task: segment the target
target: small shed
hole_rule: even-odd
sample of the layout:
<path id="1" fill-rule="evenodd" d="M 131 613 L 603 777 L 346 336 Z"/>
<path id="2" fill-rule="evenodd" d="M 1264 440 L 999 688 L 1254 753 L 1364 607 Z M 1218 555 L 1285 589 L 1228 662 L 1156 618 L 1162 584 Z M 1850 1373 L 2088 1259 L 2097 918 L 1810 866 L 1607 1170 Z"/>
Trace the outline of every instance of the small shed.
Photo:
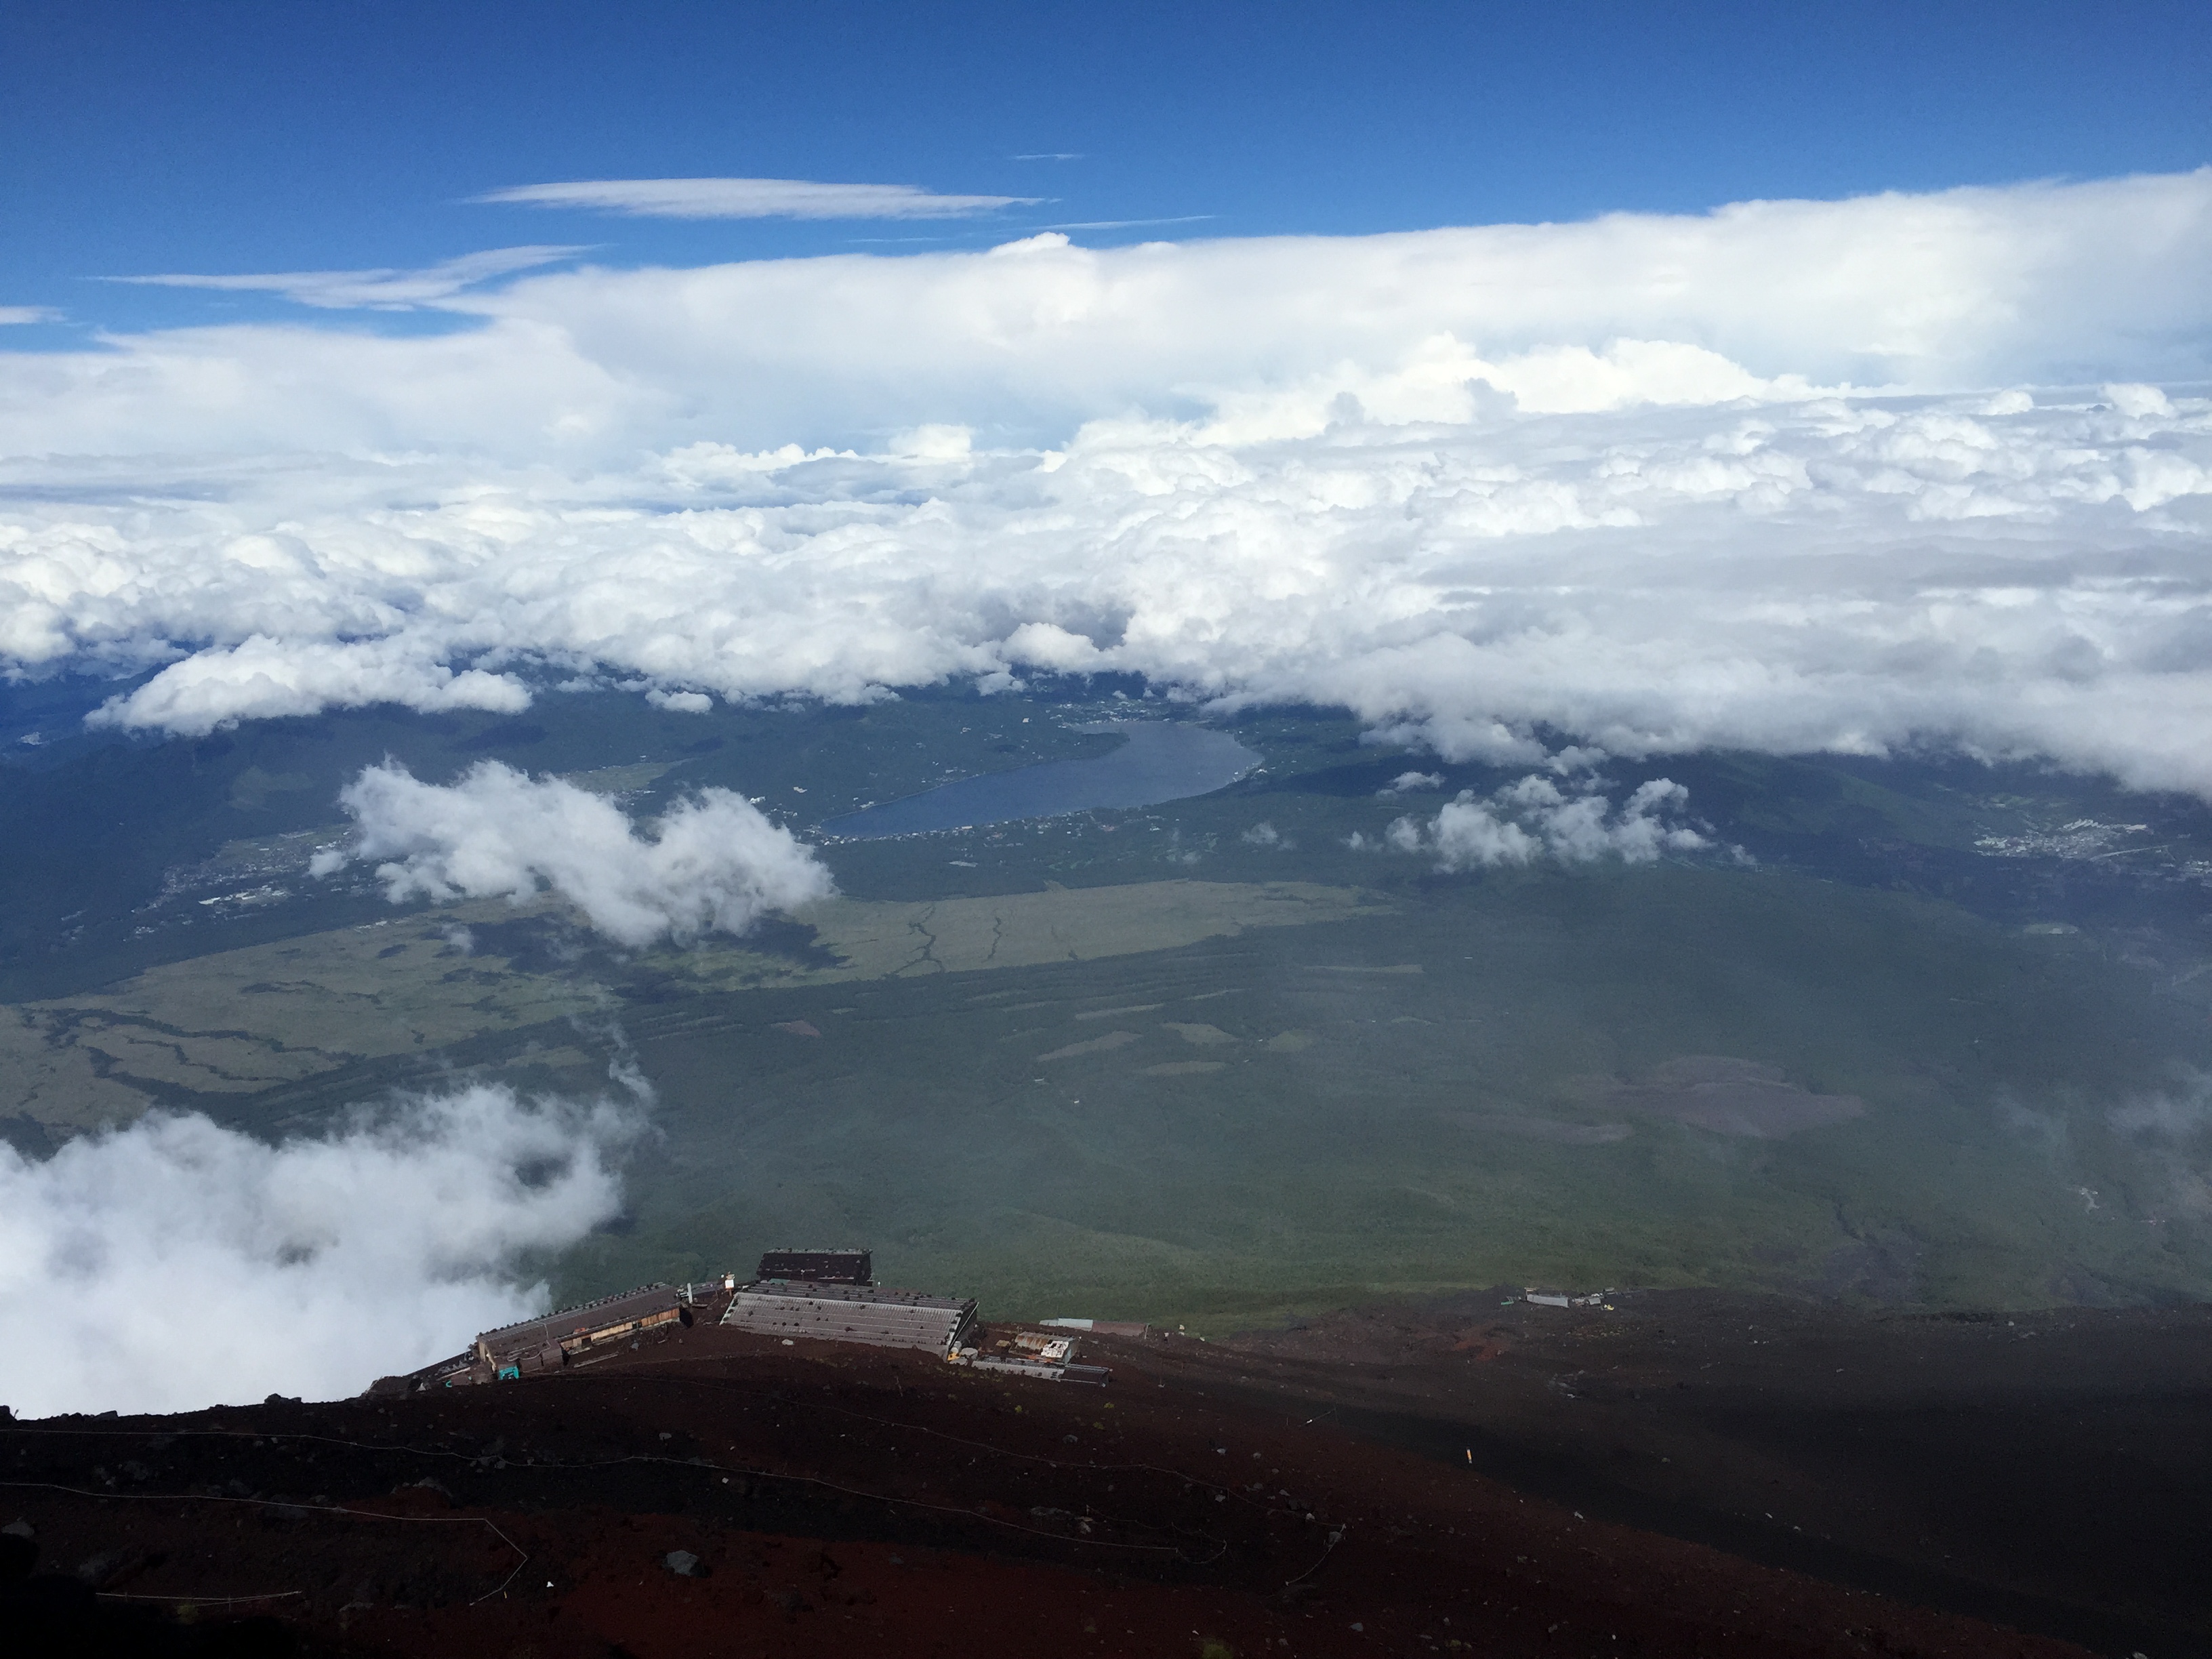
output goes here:
<path id="1" fill-rule="evenodd" d="M 866 1249 L 774 1249 L 763 1254 L 757 1273 L 757 1279 L 867 1285 L 872 1283 L 872 1252 Z"/>

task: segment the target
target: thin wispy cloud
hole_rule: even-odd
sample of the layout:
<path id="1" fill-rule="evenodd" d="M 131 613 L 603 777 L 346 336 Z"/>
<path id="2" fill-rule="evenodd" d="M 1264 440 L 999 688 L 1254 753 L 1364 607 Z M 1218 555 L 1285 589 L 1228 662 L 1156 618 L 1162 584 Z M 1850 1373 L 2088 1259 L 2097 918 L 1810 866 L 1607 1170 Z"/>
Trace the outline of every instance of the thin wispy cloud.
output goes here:
<path id="1" fill-rule="evenodd" d="M 1060 231 L 1080 230 L 1100 230 L 1197 222 L 1212 220 L 1218 216 L 1212 213 L 1178 216 L 1085 222 L 1064 222 L 1044 226 L 1045 229 Z"/>
<path id="2" fill-rule="evenodd" d="M 62 313 L 54 308 L 39 306 L 0 306 L 0 326 L 27 325 L 60 320 Z"/>
<path id="3" fill-rule="evenodd" d="M 310 307 L 335 309 L 407 310 L 452 298 L 471 288 L 501 276 L 564 261 L 588 251 L 586 246 L 537 245 L 489 250 L 411 270 L 396 268 L 222 275 L 177 273 L 105 277 L 105 281 L 130 284 L 230 292 L 272 294 Z"/>
<path id="4" fill-rule="evenodd" d="M 1011 159 L 1018 161 L 1070 161 L 1085 158 L 1084 153 L 1047 152 L 1015 155 Z"/>
<path id="5" fill-rule="evenodd" d="M 471 198 L 474 202 L 593 210 L 631 216 L 684 219 L 924 220 L 974 216 L 1014 206 L 1034 205 L 1048 198 L 1009 196 L 940 193 L 907 185 L 826 183 L 809 180 L 750 178 L 696 178 L 692 179 L 580 180 L 509 187 Z"/>

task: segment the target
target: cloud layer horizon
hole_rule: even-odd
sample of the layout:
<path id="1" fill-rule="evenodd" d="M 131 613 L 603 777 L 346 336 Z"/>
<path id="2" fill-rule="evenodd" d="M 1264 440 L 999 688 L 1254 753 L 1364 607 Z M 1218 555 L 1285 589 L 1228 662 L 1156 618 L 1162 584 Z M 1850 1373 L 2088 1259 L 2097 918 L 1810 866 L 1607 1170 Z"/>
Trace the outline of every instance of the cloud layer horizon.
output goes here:
<path id="1" fill-rule="evenodd" d="M 264 324 L 108 338 L 97 352 L 0 356 L 0 659 L 15 673 L 159 672 L 99 718 L 171 732 L 374 701 L 516 711 L 560 678 L 616 675 L 694 708 L 706 696 L 863 699 L 948 678 L 1002 685 L 1030 671 L 1136 672 L 1203 700 L 1328 702 L 1449 757 L 1535 761 L 1540 729 L 1626 756 L 1725 746 L 1874 753 L 1917 743 L 2026 756 L 2212 797 L 2212 622 L 2203 575 L 2212 491 L 2212 168 L 2183 174 L 1368 237 L 1247 239 L 1089 251 L 1045 234 L 987 252 L 524 275 L 493 289 L 378 271 L 358 304 L 418 304 L 449 319 L 427 335 Z"/>

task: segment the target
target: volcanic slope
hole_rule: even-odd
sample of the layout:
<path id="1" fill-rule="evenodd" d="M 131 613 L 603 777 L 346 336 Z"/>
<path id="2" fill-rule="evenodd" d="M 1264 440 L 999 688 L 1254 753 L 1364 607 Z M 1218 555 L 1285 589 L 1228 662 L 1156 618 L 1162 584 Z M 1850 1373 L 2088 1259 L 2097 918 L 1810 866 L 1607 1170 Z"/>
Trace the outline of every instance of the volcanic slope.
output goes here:
<path id="1" fill-rule="evenodd" d="M 1706 1290 L 1607 1293 L 1601 1305 L 1543 1306 L 1503 1289 L 1356 1307 L 1268 1332 L 1146 1346 L 1146 1359 L 1163 1376 L 1216 1394 L 1226 1390 L 1468 1467 L 1598 1516 L 1903 1598 L 2064 1636 L 2106 1651 L 2212 1655 L 2212 1597 L 2203 1569 L 2212 1534 L 2212 1305 L 2000 1312 L 1869 1306 Z"/>
<path id="2" fill-rule="evenodd" d="M 190 1605 L 200 1634 L 241 1620 L 261 1651 L 426 1656 L 954 1655 L 1050 1647 L 1065 1654 L 1998 1655 L 2055 1659 L 2082 1649 L 1896 1601 L 1582 1515 L 1458 1465 L 1351 1434 L 1288 1398 L 1236 1392 L 1236 1354 L 1205 1355 L 1218 1375 L 1193 1381 L 1158 1353 L 1200 1344 L 1155 1340 L 1119 1350 L 1108 1388 L 994 1377 L 915 1355 L 767 1340 L 702 1324 L 538 1381 L 323 1405 L 278 1401 L 169 1419 L 64 1418 L 0 1425 L 1 1500 L 33 1530 L 46 1576 L 9 1590 L 19 1631 L 39 1606 L 51 1646 L 83 1641 L 88 1626 Z"/>

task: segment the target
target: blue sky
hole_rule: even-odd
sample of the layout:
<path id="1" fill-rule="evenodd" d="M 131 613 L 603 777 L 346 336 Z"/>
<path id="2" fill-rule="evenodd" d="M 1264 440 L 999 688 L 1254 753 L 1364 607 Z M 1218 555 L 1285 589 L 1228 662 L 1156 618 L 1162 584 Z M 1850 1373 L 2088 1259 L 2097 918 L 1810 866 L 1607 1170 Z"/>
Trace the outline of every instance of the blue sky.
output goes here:
<path id="1" fill-rule="evenodd" d="M 1614 209 L 1691 211 L 1727 201 L 2186 169 L 2212 160 L 2212 10 L 2196 3 L 1764 6 L 1125 3 L 1096 9 L 1004 5 L 160 4 L 19 0 L 0 19 L 6 90 L 0 106 L 0 306 L 53 307 L 69 323 L 9 331 L 15 348 L 76 343 L 84 325 L 128 326 L 274 316 L 289 308 L 271 295 L 112 286 L 98 276 L 413 266 L 515 244 L 589 245 L 608 264 L 695 264 L 799 253 L 977 246 L 1060 223 L 1094 246 L 1147 237 L 1370 231 L 1582 217 Z M 487 191 L 553 180 L 726 175 L 919 185 L 934 191 L 1049 198 L 961 220 L 674 221 L 469 201 Z"/>

